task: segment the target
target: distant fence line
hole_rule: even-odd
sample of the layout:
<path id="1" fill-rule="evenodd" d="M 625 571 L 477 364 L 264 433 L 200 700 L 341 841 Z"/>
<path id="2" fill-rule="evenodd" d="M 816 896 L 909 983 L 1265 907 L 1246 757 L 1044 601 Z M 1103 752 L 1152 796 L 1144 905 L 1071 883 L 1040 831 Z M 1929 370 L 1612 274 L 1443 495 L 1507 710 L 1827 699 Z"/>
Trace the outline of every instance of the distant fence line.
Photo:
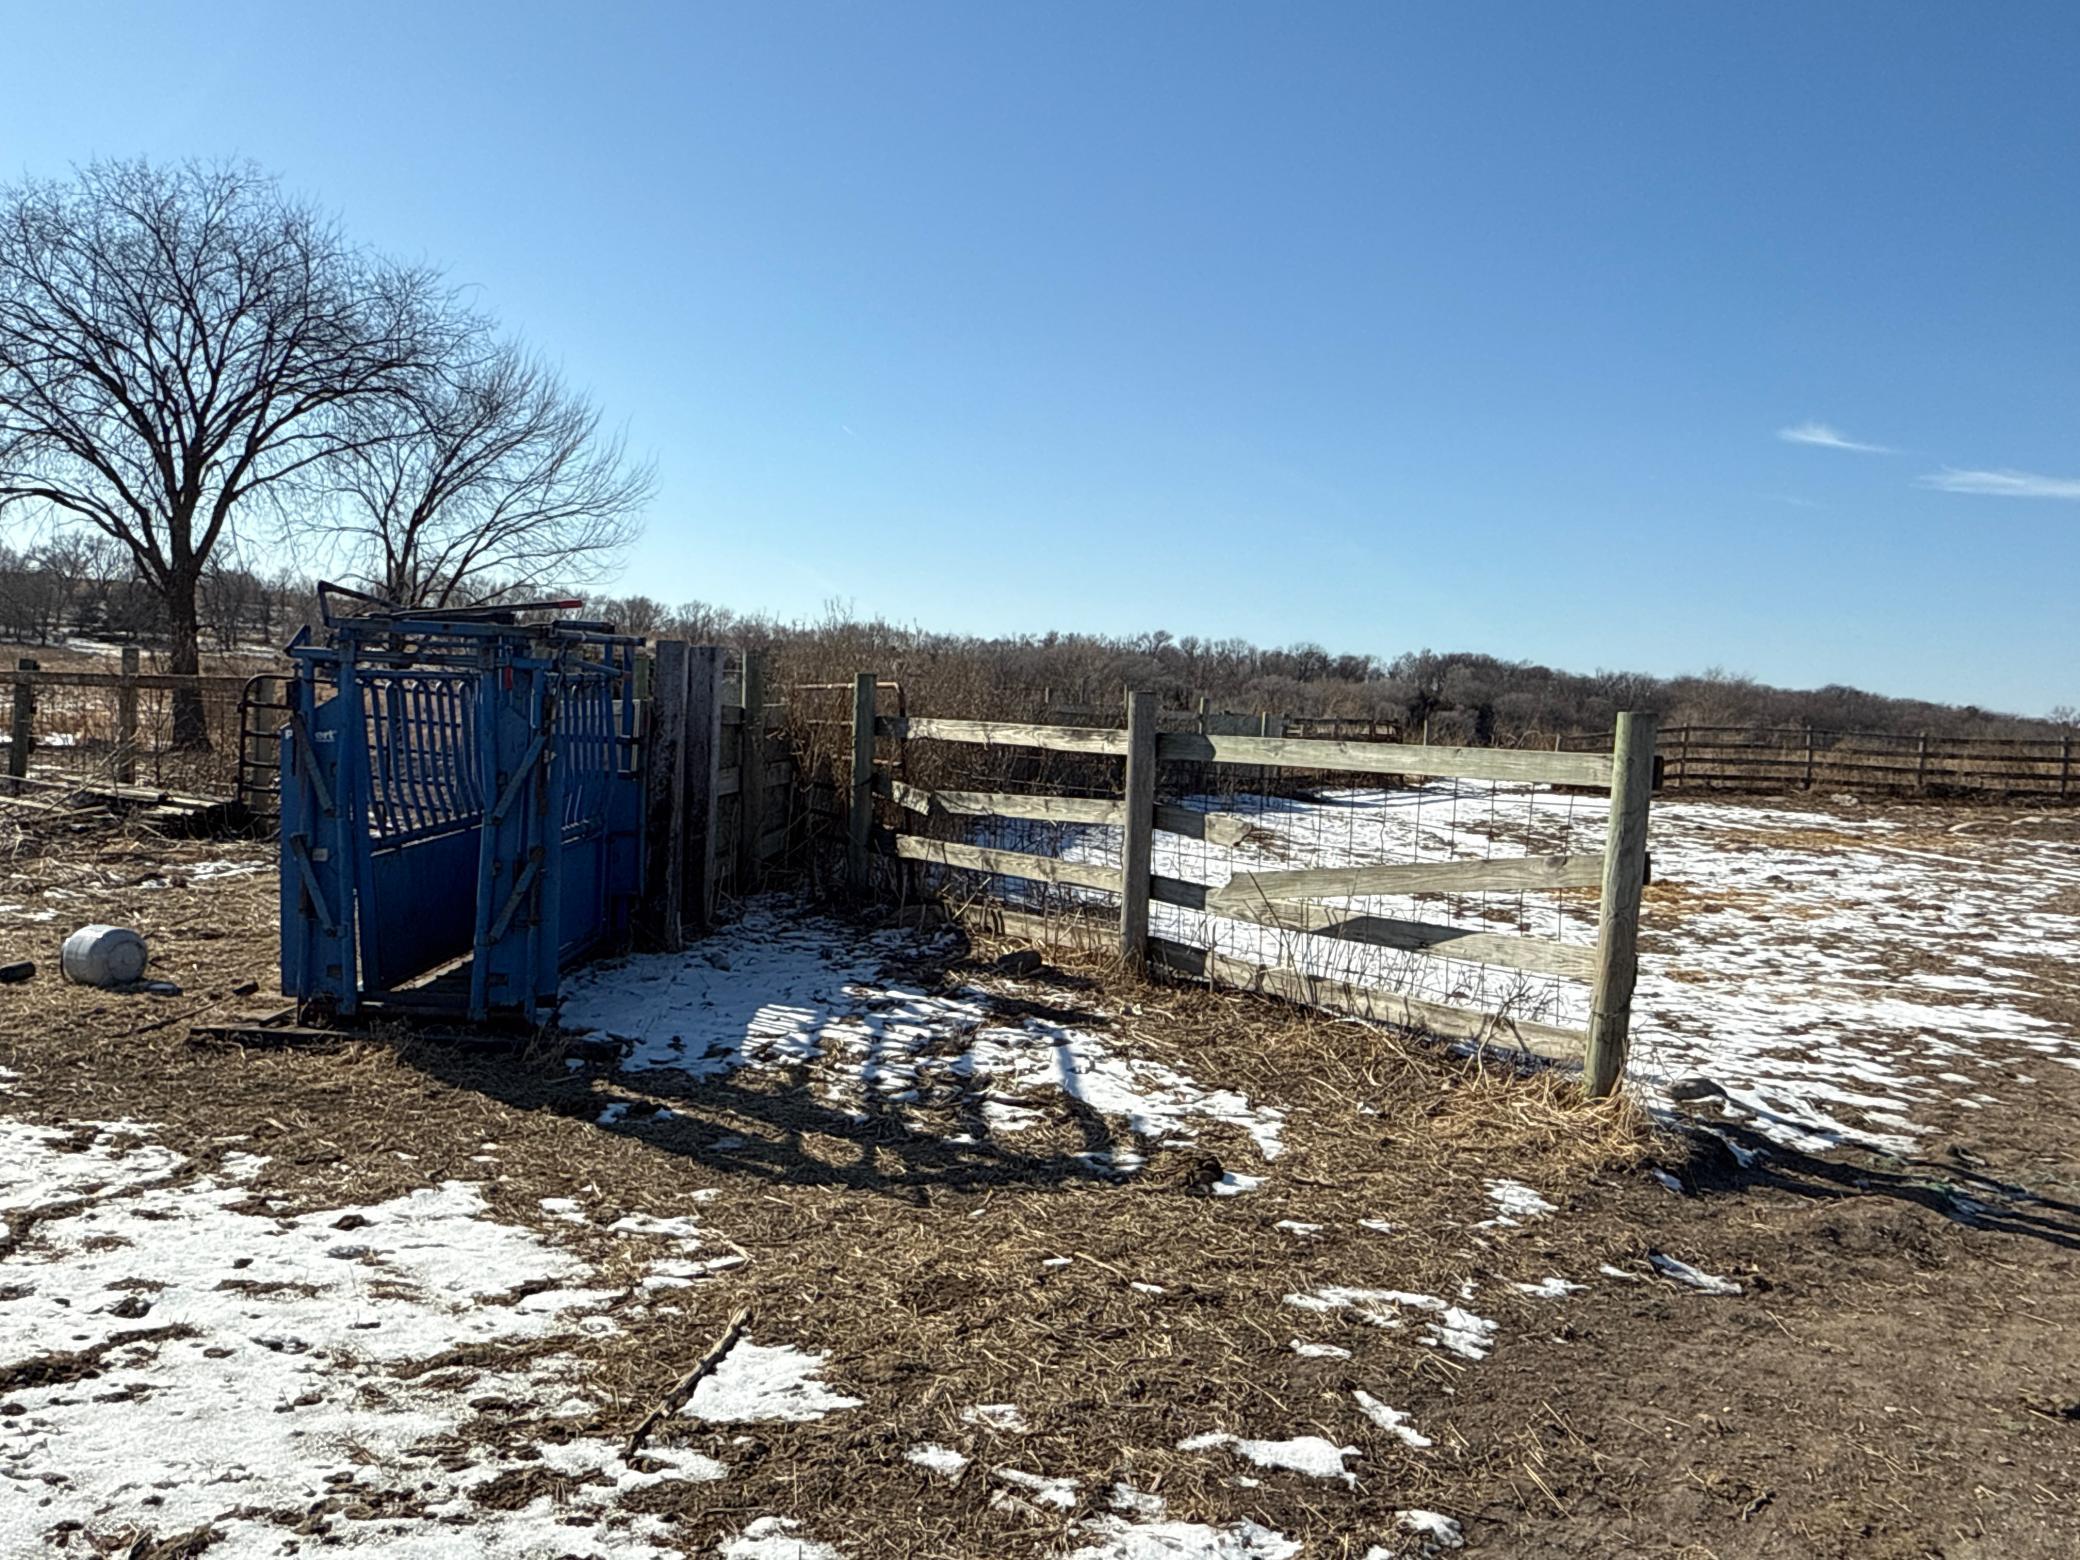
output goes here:
<path id="1" fill-rule="evenodd" d="M 242 736 L 242 707 L 268 676 L 142 672 L 137 647 L 123 647 L 118 671 L 43 669 L 34 658 L 19 658 L 12 672 L 9 718 L 4 735 L 6 777 L 18 785 L 39 779 L 118 787 L 167 787 L 227 799 L 238 788 L 248 756 Z M 200 703 L 206 742 L 182 745 L 174 740 L 173 695 L 193 693 Z"/>
<path id="2" fill-rule="evenodd" d="M 2004 795 L 2080 800 L 2080 769 L 2076 769 L 2074 733 L 2028 738 L 1969 737 L 1808 727 L 1688 724 L 1662 727 L 1657 743 L 1661 789 L 1753 791 L 1835 787 L 1909 795 Z M 1404 735 L 1395 724 L 1370 718 L 1213 713 L 1164 711 L 1163 728 L 1248 733 L 1345 742 L 1427 743 L 1427 732 Z M 1575 752 L 1609 752 L 1614 733 L 1528 734 L 1497 747 Z"/>
<path id="3" fill-rule="evenodd" d="M 1910 794 L 1992 794 L 2073 799 L 2077 791 L 2073 733 L 2041 738 L 1980 738 L 1790 727 L 1760 727 L 1689 724 L 1662 729 L 1658 745 L 1663 790 L 1753 790 L 1836 787 Z M 1560 738 L 1562 751 L 1597 751 L 1609 747 L 1608 733 Z"/>

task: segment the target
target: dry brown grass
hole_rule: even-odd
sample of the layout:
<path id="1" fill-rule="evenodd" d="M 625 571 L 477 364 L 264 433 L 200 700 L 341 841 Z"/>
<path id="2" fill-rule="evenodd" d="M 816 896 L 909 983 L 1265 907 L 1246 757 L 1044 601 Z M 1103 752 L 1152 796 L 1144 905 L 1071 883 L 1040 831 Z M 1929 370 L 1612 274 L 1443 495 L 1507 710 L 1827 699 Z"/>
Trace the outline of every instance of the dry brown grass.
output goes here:
<path id="1" fill-rule="evenodd" d="M 994 946 L 946 948 L 890 974 L 926 989 L 980 989 L 1007 1018 L 1068 1013 L 1119 1053 L 1160 1061 L 1288 1112 L 1287 1149 L 1256 1194 L 1230 1200 L 1193 1195 L 1161 1154 L 1143 1176 L 1117 1181 L 1076 1160 L 1095 1127 L 1063 1097 L 1038 1098 L 1045 1120 L 1016 1138 L 962 1149 L 930 1114 L 852 1119 L 822 1103 L 799 1072 L 745 1072 L 698 1085 L 664 1074 L 571 1073 L 553 1058 L 473 1057 L 390 1033 L 316 1053 L 197 1049 L 168 1017 L 272 976 L 272 877 L 184 883 L 156 869 L 222 850 L 108 830 L 15 848 L 17 871 L 68 884 L 76 910 L 141 925 L 186 994 L 168 1002 L 70 987 L 46 975 L 0 999 L 0 1059 L 24 1075 L 10 1109 L 45 1122 L 134 1118 L 205 1170 L 234 1148 L 268 1156 L 253 1189 L 274 1213 L 378 1201 L 451 1178 L 482 1182 L 494 1217 L 534 1225 L 590 1258 L 602 1286 L 633 1285 L 651 1252 L 603 1230 L 620 1213 L 695 1211 L 718 1251 L 750 1258 L 666 1305 L 617 1305 L 618 1334 L 541 1344 L 579 1362 L 595 1419 L 551 1422 L 530 1404 L 489 1402 L 456 1432 L 455 1456 L 526 1455 L 545 1438 L 623 1436 L 741 1306 L 752 1311 L 751 1336 L 829 1352 L 828 1379 L 870 1406 L 811 1424 L 707 1428 L 680 1418 L 658 1427 L 656 1442 L 697 1446 L 732 1466 L 725 1484 L 658 1486 L 630 1502 L 670 1513 L 692 1548 L 735 1529 L 752 1510 L 799 1515 L 813 1532 L 839 1517 L 850 1556 L 1042 1554 L 1064 1541 L 1065 1513 L 990 1500 L 995 1466 L 1081 1479 L 1078 1513 L 1099 1512 L 1115 1478 L 1164 1494 L 1178 1517 L 1224 1523 L 1246 1516 L 1295 1535 L 1388 1534 L 1392 1509 L 1411 1504 L 1467 1509 L 1486 1457 L 1454 1425 L 1471 1365 L 1420 1343 L 1419 1325 L 1392 1332 L 1293 1309 L 1285 1295 L 1331 1283 L 1456 1295 L 1468 1281 L 1507 1331 L 1538 1317 L 1506 1284 L 1638 1254 L 1639 1238 L 1567 1216 L 1496 1229 L 1483 1180 L 1508 1173 L 1572 1211 L 1596 1182 L 1670 1150 L 1635 1113 L 1580 1103 L 1572 1083 L 1271 1003 L 1124 979 L 1103 960 L 1069 961 L 1036 985 L 993 976 Z M 1284 1475 L 1247 1487 L 1226 1455 L 1177 1452 L 1178 1441 L 1213 1428 L 1273 1438 L 1315 1433 L 1362 1448 L 1357 1491 Z M 1349 1392 L 1358 1385 L 1413 1413 L 1442 1451 L 1419 1456 L 1356 1415 Z M 978 1461 L 959 1485 L 938 1484 L 902 1454 L 925 1439 L 966 1448 Z M 1017 1402 L 1033 1429 L 1005 1437 L 963 1422 L 964 1407 Z M 1240 1132 L 1209 1127 L 1199 1146 L 1234 1169 L 1264 1170 Z M 461 1387 L 501 1357 L 419 1361 L 408 1370 Z M 7 923 L 0 951 L 49 957 L 60 930 Z M 1352 1360 L 1300 1359 L 1287 1347 L 1293 1335 L 1335 1337 Z M 606 1100 L 667 1106 L 674 1115 L 596 1124 Z M 592 1222 L 544 1225 L 540 1198 L 575 1197 Z M 1321 1226 L 1312 1239 L 1279 1228 L 1281 1219 Z"/>

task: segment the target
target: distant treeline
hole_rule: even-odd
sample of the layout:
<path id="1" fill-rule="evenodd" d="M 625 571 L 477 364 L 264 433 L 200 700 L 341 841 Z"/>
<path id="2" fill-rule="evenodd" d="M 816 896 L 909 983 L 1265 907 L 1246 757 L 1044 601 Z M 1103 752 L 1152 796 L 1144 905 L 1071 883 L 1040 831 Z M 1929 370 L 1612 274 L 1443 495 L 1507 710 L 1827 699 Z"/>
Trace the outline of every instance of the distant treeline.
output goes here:
<path id="1" fill-rule="evenodd" d="M 170 623 L 164 595 L 142 579 L 126 549 L 108 538 L 70 531 L 35 547 L 19 548 L 0 543 L 0 639 L 29 647 L 77 638 L 134 643 L 160 651 L 168 646 Z M 258 573 L 217 557 L 202 570 L 197 586 L 199 628 L 205 648 L 218 652 L 279 647 L 317 613 L 312 581 L 294 572 Z"/>
<path id="2" fill-rule="evenodd" d="M 2036 719 L 1971 707 L 1887 697 L 1840 685 L 1792 691 L 1716 670 L 1672 679 L 1625 672 L 1572 673 L 1472 652 L 1411 651 L 1391 658 L 1330 652 L 1315 644 L 1264 649 L 1238 639 L 1212 641 L 1160 632 L 1118 637 L 1070 634 L 989 638 L 935 633 L 830 611 L 814 622 L 790 623 L 695 602 L 672 608 L 646 596 L 591 600 L 585 611 L 629 631 L 775 652 L 777 698 L 784 684 L 846 683 L 861 669 L 901 681 L 912 712 L 1023 719 L 1072 718 L 1079 709 L 1107 719 L 1130 688 L 1156 690 L 1170 708 L 1250 712 L 1349 719 L 1417 737 L 1428 723 L 1431 741 L 1513 744 L 1608 728 L 1620 709 L 1654 709 L 1666 723 L 1993 736 L 2039 736 L 2076 723 L 2070 707 Z M 137 579 L 126 555 L 105 540 L 69 535 L 38 548 L 0 548 L 0 638 L 31 646 L 77 636 L 161 645 L 166 632 L 164 603 Z M 203 635 L 218 651 L 279 646 L 316 615 L 312 581 L 290 572 L 263 574 L 226 563 L 206 571 L 199 590 Z"/>
<path id="3" fill-rule="evenodd" d="M 1836 684 L 1812 690 L 1782 689 L 1718 670 L 1671 678 L 1626 672 L 1573 673 L 1473 652 L 1410 651 L 1389 659 L 1363 654 L 1335 654 L 1313 643 L 1266 650 L 1238 639 L 1212 641 L 1160 631 L 1121 637 L 1069 634 L 988 638 L 945 634 L 857 619 L 839 609 L 812 623 L 788 624 L 696 602 L 672 609 L 643 596 L 600 603 L 601 614 L 637 631 L 704 642 L 769 647 L 791 682 L 810 684 L 847 682 L 856 671 L 871 670 L 900 681 L 911 713 L 1033 719 L 1052 711 L 1091 709 L 1101 721 L 1120 709 L 1127 689 L 1155 690 L 1171 708 L 1193 709 L 1203 697 L 1213 710 L 1347 718 L 1418 737 L 1427 725 L 1431 741 L 1516 744 L 1567 734 L 1608 730 L 1620 710 L 1654 710 L 1666 723 L 1766 727 L 1806 724 L 1825 729 L 1982 736 L 2037 736 L 2075 724 L 2076 712 L 2064 707 L 2042 719 L 1919 700 L 1891 698 Z"/>

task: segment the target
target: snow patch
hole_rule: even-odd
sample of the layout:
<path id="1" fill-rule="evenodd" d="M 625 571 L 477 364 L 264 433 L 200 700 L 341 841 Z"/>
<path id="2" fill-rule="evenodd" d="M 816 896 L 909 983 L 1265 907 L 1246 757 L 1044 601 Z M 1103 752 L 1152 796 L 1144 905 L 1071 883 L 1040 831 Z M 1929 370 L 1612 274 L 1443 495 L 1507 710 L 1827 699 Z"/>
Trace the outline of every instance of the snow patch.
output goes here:
<path id="1" fill-rule="evenodd" d="M 1223 1448 L 1261 1467 L 1295 1471 L 1314 1478 L 1339 1479 L 1354 1487 L 1357 1479 L 1343 1467 L 1343 1459 L 1362 1455 L 1360 1448 L 1339 1446 L 1319 1436 L 1304 1435 L 1280 1441 L 1250 1439 L 1223 1432 L 1207 1432 L 1178 1442 L 1178 1451 L 1193 1451 Z"/>

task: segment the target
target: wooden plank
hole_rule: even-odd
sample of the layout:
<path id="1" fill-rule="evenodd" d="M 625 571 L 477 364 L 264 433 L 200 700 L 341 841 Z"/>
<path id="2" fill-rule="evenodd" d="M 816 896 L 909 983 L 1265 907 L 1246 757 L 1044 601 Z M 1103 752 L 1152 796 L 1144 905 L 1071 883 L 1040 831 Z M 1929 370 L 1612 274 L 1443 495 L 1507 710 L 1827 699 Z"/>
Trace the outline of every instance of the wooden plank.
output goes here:
<path id="1" fill-rule="evenodd" d="M 1128 693 L 1127 727 L 1128 741 L 1124 781 L 1123 824 L 1121 839 L 1121 894 L 1118 949 L 1130 970 L 1145 966 L 1149 916 L 1149 888 L 1151 872 L 1157 764 L 1157 697 L 1153 692 L 1135 691 Z"/>
<path id="2" fill-rule="evenodd" d="M 1124 730 L 933 718 L 884 718 L 876 722 L 876 734 L 902 739 L 934 739 L 994 746 L 1034 747 L 1048 750 L 1123 755 L 1127 752 L 1127 734 Z"/>
<path id="3" fill-rule="evenodd" d="M 1626 1065 L 1631 1004 L 1637 973 L 1637 943 L 1646 856 L 1657 717 L 1650 712 L 1622 712 L 1617 716 L 1614 749 L 1614 768 L 1599 909 L 1599 929 L 1585 1059 L 1585 1087 L 1592 1097 L 1610 1094 L 1618 1085 Z"/>
<path id="4" fill-rule="evenodd" d="M 852 758 L 848 826 L 848 879 L 854 895 L 865 896 L 870 867 L 869 852 L 873 823 L 873 800 L 872 785 L 876 738 L 880 724 L 875 716 L 876 678 L 874 673 L 858 673 L 855 679 L 852 718 Z"/>
<path id="5" fill-rule="evenodd" d="M 1083 952 L 1111 952 L 1117 938 L 1116 927 L 1108 920 L 1070 914 L 1041 915 L 989 903 L 979 903 L 952 908 L 953 920 L 966 929 L 1020 940 L 1041 947 L 1063 948 Z"/>
<path id="6" fill-rule="evenodd" d="M 723 767 L 718 772 L 718 795 L 724 797 L 739 795 L 742 790 L 742 767 Z M 794 776 L 794 769 L 791 761 L 783 759 L 777 762 L 769 763 L 765 772 L 766 787 L 770 789 L 790 783 Z"/>
<path id="7" fill-rule="evenodd" d="M 1209 895 L 1208 908 L 1226 914 L 1236 905 L 1333 897 L 1435 893 L 1461 894 L 1490 890 L 1529 891 L 1598 886 L 1603 880 L 1603 857 L 1581 855 L 1548 855 L 1236 874 Z"/>
<path id="8" fill-rule="evenodd" d="M 957 868 L 1062 885 L 1079 886 L 1118 892 L 1122 886 L 1120 869 L 1094 864 L 1074 862 L 1030 853 L 973 846 L 956 842 L 905 835 L 896 837 L 894 853 L 900 858 Z"/>
<path id="9" fill-rule="evenodd" d="M 36 704 L 35 685 L 28 675 L 36 671 L 39 665 L 33 658 L 18 659 L 13 689 L 8 765 L 8 775 L 18 779 L 25 776 L 33 740 L 34 718 Z"/>
<path id="10" fill-rule="evenodd" d="M 876 794 L 886 796 L 904 808 L 921 816 L 929 816 L 932 810 L 932 793 L 927 789 L 889 776 L 875 775 L 873 783 Z"/>
<path id="11" fill-rule="evenodd" d="M 246 674 L 195 674 L 139 673 L 128 679 L 137 689 L 153 691 L 241 691 L 248 680 Z M 127 679 L 121 672 L 94 672 L 63 670 L 36 670 L 31 662 L 29 672 L 18 671 L 15 675 L 17 682 L 26 681 L 36 687 L 67 688 L 121 689 Z"/>
<path id="12" fill-rule="evenodd" d="M 675 952 L 684 945 L 681 921 L 684 866 L 685 757 L 687 676 L 687 643 L 666 639 L 655 644 L 650 696 L 648 741 L 645 754 L 646 880 L 647 931 L 661 949 Z"/>
<path id="13" fill-rule="evenodd" d="M 1047 822 L 1119 825 L 1123 816 L 1122 803 L 1104 798 L 1090 799 L 1022 794 L 957 791 L 933 791 L 888 777 L 876 777 L 875 793 L 889 798 L 912 812 L 926 816 L 935 809 L 949 814 L 965 816 L 991 816 Z"/>
<path id="14" fill-rule="evenodd" d="M 1607 755 L 1493 748 L 1474 748 L 1244 736 L 1165 734 L 1159 738 L 1159 757 L 1164 761 L 1238 764 L 1307 769 L 1455 777 L 1604 788 L 1611 783 L 1611 761 Z"/>
<path id="15" fill-rule="evenodd" d="M 724 650 L 719 646 L 689 647 L 685 758 L 685 835 L 681 918 L 704 931 L 713 927 L 717 903 L 722 691 Z"/>
<path id="16" fill-rule="evenodd" d="M 1586 1039 L 1581 1031 L 1464 1009 L 1287 969 L 1270 969 L 1154 937 L 1149 942 L 1150 966 L 1191 979 L 1274 997 L 1301 1005 L 1441 1037 L 1504 1047 L 1554 1060 L 1579 1061 Z"/>
<path id="17" fill-rule="evenodd" d="M 768 772 L 769 757 L 764 714 L 765 688 L 765 655 L 749 648 L 743 652 L 740 771 L 763 778 Z M 740 897 L 756 891 L 760 881 L 760 846 L 766 831 L 767 783 L 745 785 L 739 793 L 734 870 L 735 893 Z"/>
<path id="18" fill-rule="evenodd" d="M 1154 825 L 1157 830 L 1202 840 L 1229 848 L 1239 847 L 1247 840 L 1250 826 L 1243 819 L 1229 815 L 1212 814 L 1173 804 L 1157 804 L 1154 815 Z"/>
<path id="19" fill-rule="evenodd" d="M 133 784 L 136 777 L 138 690 L 137 679 L 140 675 L 141 657 L 137 646 L 124 646 L 120 652 L 121 679 L 119 683 L 114 778 L 118 784 Z M 239 738 L 241 746 L 240 761 L 242 766 L 247 756 L 243 751 L 244 735 L 242 731 Z"/>
<path id="20" fill-rule="evenodd" d="M 1210 913 L 1283 932 L 1302 933 L 1419 953 L 1427 956 L 1508 967 L 1524 971 L 1586 981 L 1594 977 L 1595 955 L 1591 945 L 1564 943 L 1551 938 L 1352 913 L 1330 907 L 1299 903 L 1261 903 L 1209 910 L 1208 886 L 1158 875 L 1152 879 L 1152 897 L 1158 902 Z"/>

